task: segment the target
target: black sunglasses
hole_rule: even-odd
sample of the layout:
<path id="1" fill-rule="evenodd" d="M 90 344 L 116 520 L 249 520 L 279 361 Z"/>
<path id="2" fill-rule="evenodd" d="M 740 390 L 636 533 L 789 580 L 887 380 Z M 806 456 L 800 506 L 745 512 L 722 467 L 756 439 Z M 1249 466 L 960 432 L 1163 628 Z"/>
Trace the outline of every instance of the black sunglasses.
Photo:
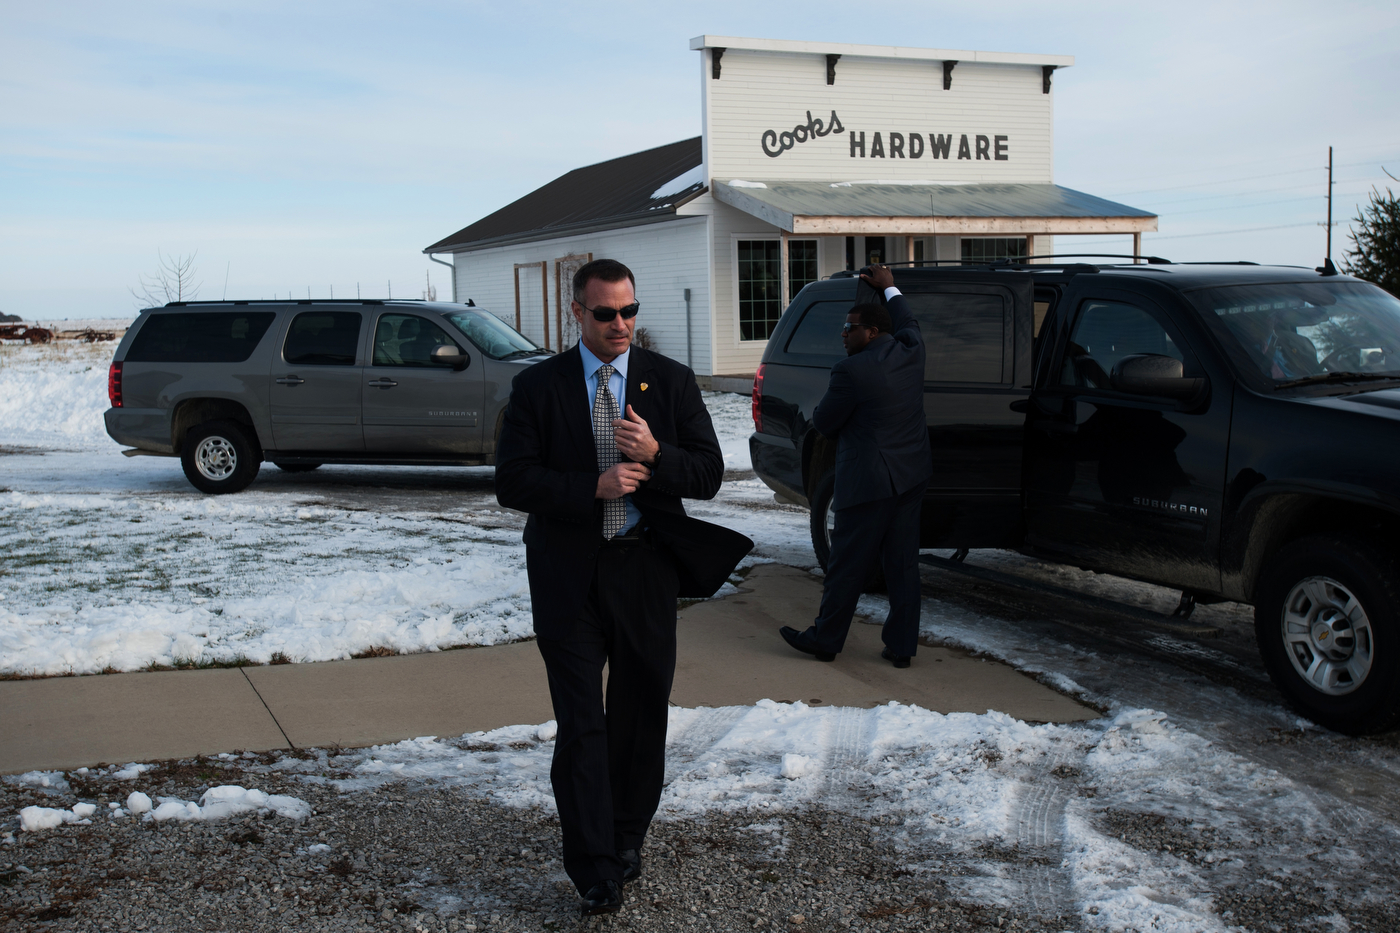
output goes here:
<path id="1" fill-rule="evenodd" d="M 580 307 L 592 314 L 596 321 L 606 323 L 611 322 L 620 314 L 624 320 L 629 320 L 637 315 L 639 308 L 639 302 L 634 302 L 621 308 L 604 308 L 590 309 L 580 303 Z"/>
<path id="2" fill-rule="evenodd" d="M 845 322 L 842 327 L 841 331 L 842 335 L 850 334 L 849 333 L 853 327 L 861 327 L 870 328 L 874 325 L 867 325 L 863 323 L 851 322 Z"/>

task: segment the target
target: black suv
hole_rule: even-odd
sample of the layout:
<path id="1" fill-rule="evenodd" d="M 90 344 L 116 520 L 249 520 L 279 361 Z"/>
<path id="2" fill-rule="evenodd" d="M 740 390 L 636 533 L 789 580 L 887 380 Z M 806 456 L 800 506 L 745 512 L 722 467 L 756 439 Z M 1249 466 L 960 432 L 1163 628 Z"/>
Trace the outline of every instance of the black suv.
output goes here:
<path id="1" fill-rule="evenodd" d="M 1335 730 L 1355 734 L 1386 730 L 1400 721 L 1400 473 L 1400 301 L 1374 286 L 1334 271 L 1247 264 L 1175 264 L 1155 260 L 1131 265 L 997 265 L 895 269 L 895 279 L 919 321 L 928 348 L 924 402 L 934 466 L 922 513 L 921 546 L 928 548 L 1004 548 L 1180 589 L 1200 602 L 1232 600 L 1253 604 L 1261 656 L 1277 686 L 1303 714 Z M 809 419 L 827 384 L 829 367 L 844 354 L 839 329 L 859 290 L 881 301 L 850 272 L 805 287 L 786 309 L 755 377 L 752 458 L 757 474 L 782 497 L 810 506 L 814 549 L 826 564 L 835 443 L 816 432 Z"/>

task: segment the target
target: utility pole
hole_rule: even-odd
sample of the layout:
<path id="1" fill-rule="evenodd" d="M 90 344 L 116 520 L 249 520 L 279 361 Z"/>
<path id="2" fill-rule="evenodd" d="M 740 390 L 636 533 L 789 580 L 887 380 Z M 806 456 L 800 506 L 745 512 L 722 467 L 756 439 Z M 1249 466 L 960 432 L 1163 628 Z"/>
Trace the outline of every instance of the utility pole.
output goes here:
<path id="1" fill-rule="evenodd" d="M 1331 257 L 1331 247 L 1333 220 L 1333 188 L 1335 184 L 1333 180 L 1333 147 L 1329 146 L 1328 171 L 1327 209 L 1326 234 L 1326 258 L 1330 263 Z"/>

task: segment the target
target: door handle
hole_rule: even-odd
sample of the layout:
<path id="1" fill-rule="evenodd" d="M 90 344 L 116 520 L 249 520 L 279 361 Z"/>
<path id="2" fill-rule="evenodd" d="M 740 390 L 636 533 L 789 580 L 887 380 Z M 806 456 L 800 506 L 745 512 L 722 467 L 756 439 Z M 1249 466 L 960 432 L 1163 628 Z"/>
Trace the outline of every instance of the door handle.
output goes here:
<path id="1" fill-rule="evenodd" d="M 384 389 L 391 388 L 397 386 L 397 382 L 387 378 L 381 378 L 369 382 L 368 385 L 372 387 Z"/>
<path id="2" fill-rule="evenodd" d="M 276 379 L 275 382 L 280 385 L 294 386 L 297 385 L 302 384 L 306 381 L 294 375 L 288 375 L 288 376 Z"/>

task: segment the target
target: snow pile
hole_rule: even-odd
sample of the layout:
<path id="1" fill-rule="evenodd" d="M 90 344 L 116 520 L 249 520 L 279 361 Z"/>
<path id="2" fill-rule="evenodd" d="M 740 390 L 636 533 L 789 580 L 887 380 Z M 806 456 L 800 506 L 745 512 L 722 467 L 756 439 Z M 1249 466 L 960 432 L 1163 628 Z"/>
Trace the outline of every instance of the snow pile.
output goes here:
<path id="1" fill-rule="evenodd" d="M 70 786 L 63 772 L 57 771 L 36 771 L 5 777 L 6 782 L 42 791 L 46 793 L 66 793 L 70 791 Z"/>
<path id="2" fill-rule="evenodd" d="M 90 818 L 96 810 L 95 805 L 87 803 L 78 803 L 68 810 L 34 806 L 25 807 L 20 812 L 20 828 L 25 831 L 35 831 L 55 828 L 66 823 L 91 824 Z"/>
<path id="3" fill-rule="evenodd" d="M 654 200 L 673 197 L 695 186 L 704 184 L 703 163 L 692 168 L 661 186 L 651 194 L 650 199 Z"/>
<path id="4" fill-rule="evenodd" d="M 302 799 L 288 795 L 272 794 L 236 785 L 224 785 L 207 789 L 198 803 L 163 796 L 155 803 L 144 792 L 133 792 L 127 796 L 125 810 L 116 802 L 107 803 L 112 819 L 135 815 L 148 822 L 181 821 L 207 821 L 220 820 L 250 812 L 271 812 L 288 819 L 301 820 L 311 815 L 310 805 Z M 24 807 L 20 812 L 21 829 L 30 832 L 55 828 L 66 823 L 89 824 L 98 807 L 94 804 L 81 802 L 67 810 L 34 806 Z"/>
<path id="5" fill-rule="evenodd" d="M 0 445 L 88 449 L 115 446 L 105 432 L 103 414 L 109 406 L 107 391 L 108 365 L 114 346 L 104 343 L 87 352 L 75 353 L 73 359 L 58 358 L 51 347 L 7 348 L 4 365 L 0 367 Z"/>
<path id="6" fill-rule="evenodd" d="M 275 794 L 271 795 L 256 789 L 247 789 L 237 785 L 223 785 L 208 789 L 202 796 L 199 804 L 170 797 L 163 797 L 147 818 L 158 822 L 173 819 L 181 821 L 224 819 L 244 813 L 270 811 L 288 819 L 299 820 L 311 815 L 310 805 L 299 798 Z"/>

